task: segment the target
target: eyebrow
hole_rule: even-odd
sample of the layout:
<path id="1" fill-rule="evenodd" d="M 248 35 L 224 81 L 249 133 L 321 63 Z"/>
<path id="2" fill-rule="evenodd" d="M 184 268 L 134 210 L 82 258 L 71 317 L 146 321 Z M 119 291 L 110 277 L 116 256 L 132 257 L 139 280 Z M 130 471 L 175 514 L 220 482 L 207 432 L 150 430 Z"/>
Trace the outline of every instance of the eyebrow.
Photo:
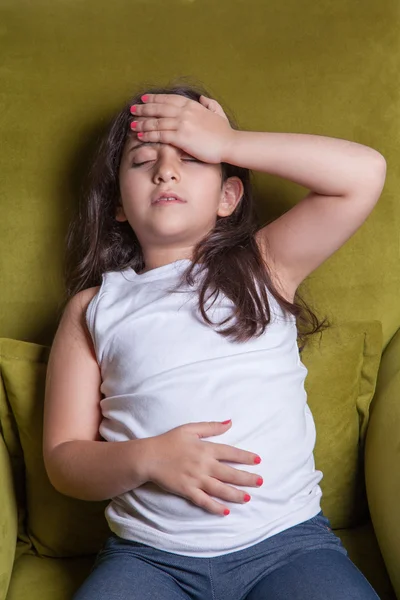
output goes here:
<path id="1" fill-rule="evenodd" d="M 140 147 L 149 146 L 149 145 L 156 146 L 162 146 L 169 145 L 164 143 L 158 142 L 141 142 L 137 144 L 130 147 L 129 151 L 128 149 L 128 154 L 134 150 Z"/>

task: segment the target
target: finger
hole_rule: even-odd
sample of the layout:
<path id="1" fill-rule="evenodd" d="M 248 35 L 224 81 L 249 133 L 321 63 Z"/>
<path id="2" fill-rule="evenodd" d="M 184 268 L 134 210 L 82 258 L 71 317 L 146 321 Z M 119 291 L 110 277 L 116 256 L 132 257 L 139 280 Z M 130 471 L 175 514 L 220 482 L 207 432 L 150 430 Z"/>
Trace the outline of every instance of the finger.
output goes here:
<path id="1" fill-rule="evenodd" d="M 207 108 L 211 110 L 215 111 L 215 101 L 203 95 L 201 95 L 200 98 L 200 102 Z"/>
<path id="2" fill-rule="evenodd" d="M 213 456 L 219 460 L 225 460 L 231 462 L 236 462 L 244 464 L 259 464 L 259 456 L 255 453 L 250 452 L 236 447 L 225 444 L 207 442 L 212 444 Z"/>
<path id="3" fill-rule="evenodd" d="M 221 106 L 216 100 L 208 98 L 205 96 L 201 95 L 200 97 L 200 101 L 205 107 L 219 115 L 228 120 L 228 118 L 223 110 Z"/>
<path id="4" fill-rule="evenodd" d="M 186 103 L 191 101 L 191 100 L 178 94 L 146 94 L 141 97 L 143 102 L 147 105 L 147 103 L 164 103 L 171 104 L 178 107 L 183 107 Z"/>
<path id="5" fill-rule="evenodd" d="M 170 144 L 176 146 L 177 146 L 177 139 L 176 130 L 154 130 L 156 131 L 140 132 L 137 135 L 139 140 L 143 142 L 152 142 L 156 143 L 158 142 L 166 144 Z"/>
<path id="6" fill-rule="evenodd" d="M 234 487 L 222 482 L 215 478 L 209 477 L 202 487 L 203 491 L 212 496 L 217 497 L 223 500 L 233 502 L 242 503 L 247 503 L 250 499 L 250 495 L 246 491 L 240 490 Z"/>
<path id="7" fill-rule="evenodd" d="M 195 489 L 192 493 L 190 499 L 193 503 L 202 508 L 208 511 L 213 514 L 217 514 L 224 515 L 224 511 L 229 510 L 223 505 L 215 500 L 211 498 L 203 491 L 199 489 Z"/>
<path id="8" fill-rule="evenodd" d="M 226 466 L 228 465 L 219 464 L 217 468 L 212 472 L 212 476 L 222 482 L 226 482 L 231 484 L 243 486 L 260 487 L 263 483 L 263 479 L 260 475 L 252 473 L 232 467 Z"/>
<path id="9" fill-rule="evenodd" d="M 138 105 L 133 105 L 129 111 L 135 116 L 154 116 L 171 117 L 178 116 L 181 109 L 179 107 L 169 104 L 165 104 L 156 103 L 152 104 Z"/>
<path id="10" fill-rule="evenodd" d="M 178 125 L 176 119 L 172 118 L 154 118 L 152 119 L 141 119 L 137 121 L 132 121 L 131 125 L 131 129 L 137 132 L 145 132 L 167 130 L 176 130 Z"/>

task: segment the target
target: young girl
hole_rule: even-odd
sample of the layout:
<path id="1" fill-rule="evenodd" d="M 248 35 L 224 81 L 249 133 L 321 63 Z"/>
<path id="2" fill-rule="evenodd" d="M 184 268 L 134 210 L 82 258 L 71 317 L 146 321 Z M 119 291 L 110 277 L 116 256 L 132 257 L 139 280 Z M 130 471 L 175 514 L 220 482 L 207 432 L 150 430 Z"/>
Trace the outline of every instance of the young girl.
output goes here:
<path id="1" fill-rule="evenodd" d="M 52 347 L 47 371 L 43 452 L 48 475 L 55 488 L 66 495 L 87 500 L 111 500 L 105 512 L 111 533 L 74 600 L 216 599 L 221 600 L 308 600 L 377 599 L 375 591 L 351 560 L 320 508 L 322 472 L 315 470 L 313 453 L 316 433 L 303 384 L 308 371 L 301 361 L 297 341 L 299 333 L 295 318 L 304 323 L 306 309 L 316 324 L 311 333 L 322 330 L 314 314 L 294 301 L 300 282 L 349 239 L 372 211 L 382 191 L 387 167 L 383 156 L 373 149 L 350 141 L 311 135 L 241 131 L 203 88 L 170 86 L 136 95 L 113 120 L 92 166 L 86 200 L 68 236 L 67 301 Z M 250 188 L 249 169 L 277 174 L 312 190 L 302 201 L 279 218 L 259 229 Z"/>

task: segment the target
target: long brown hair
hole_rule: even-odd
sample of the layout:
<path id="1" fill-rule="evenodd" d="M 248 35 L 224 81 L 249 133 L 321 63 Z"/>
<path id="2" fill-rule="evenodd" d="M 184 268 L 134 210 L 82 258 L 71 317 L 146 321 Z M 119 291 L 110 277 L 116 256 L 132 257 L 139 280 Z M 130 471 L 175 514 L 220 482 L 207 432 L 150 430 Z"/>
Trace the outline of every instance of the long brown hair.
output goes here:
<path id="1" fill-rule="evenodd" d="M 330 326 L 326 318 L 321 324 L 315 315 L 297 293 L 293 303 L 285 299 L 274 286 L 268 263 L 262 256 L 254 234 L 260 229 L 254 203 L 251 182 L 251 173 L 248 169 L 222 162 L 222 184 L 229 177 L 236 176 L 241 179 L 244 189 L 242 197 L 233 213 L 226 217 L 218 217 L 215 226 L 194 248 L 192 259 L 181 280 L 193 285 L 193 270 L 198 263 L 205 274 L 199 292 L 199 309 L 206 324 L 219 326 L 234 321 L 218 333 L 240 343 L 262 334 L 271 320 L 271 316 L 266 287 L 271 292 L 285 313 L 290 313 L 296 317 L 301 352 L 306 344 L 306 337 Z M 118 175 L 122 152 L 130 130 L 129 124 L 134 118 L 130 111 L 131 104 L 142 104 L 141 97 L 144 93 L 161 94 L 178 94 L 198 102 L 201 94 L 211 97 L 203 85 L 173 83 L 164 87 L 147 86 L 133 96 L 112 119 L 100 142 L 89 169 L 77 213 L 71 222 L 67 233 L 64 277 L 66 285 L 65 304 L 74 295 L 81 290 L 101 284 L 102 274 L 108 271 L 118 271 L 131 267 L 138 272 L 145 267 L 141 248 L 135 233 L 128 221 L 120 222 L 115 219 L 117 206 L 121 204 Z M 230 317 L 219 323 L 213 323 L 208 317 L 205 303 L 213 296 L 215 301 L 221 291 L 232 301 L 234 308 Z M 224 108 L 232 129 L 239 129 L 236 121 L 229 112 Z"/>

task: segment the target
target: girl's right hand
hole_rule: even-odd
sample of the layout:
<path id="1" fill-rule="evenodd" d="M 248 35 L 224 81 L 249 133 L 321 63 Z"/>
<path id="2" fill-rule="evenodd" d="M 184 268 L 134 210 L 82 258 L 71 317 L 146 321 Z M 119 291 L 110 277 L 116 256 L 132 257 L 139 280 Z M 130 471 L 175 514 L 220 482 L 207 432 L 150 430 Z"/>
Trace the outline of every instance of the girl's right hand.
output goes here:
<path id="1" fill-rule="evenodd" d="M 147 469 L 147 480 L 168 491 L 183 497 L 214 514 L 229 514 L 229 508 L 211 498 L 208 494 L 232 502 L 243 503 L 249 500 L 243 491 L 221 482 L 232 483 L 236 485 L 258 487 L 263 484 L 259 475 L 234 468 L 220 463 L 220 460 L 254 465 L 260 462 L 258 455 L 229 445 L 214 443 L 200 440 L 204 437 L 210 437 L 216 435 L 221 435 L 231 427 L 232 423 L 230 420 L 226 425 L 220 422 L 207 422 L 189 423 L 175 428 L 163 434 L 151 438 L 151 449 L 148 456 Z"/>

